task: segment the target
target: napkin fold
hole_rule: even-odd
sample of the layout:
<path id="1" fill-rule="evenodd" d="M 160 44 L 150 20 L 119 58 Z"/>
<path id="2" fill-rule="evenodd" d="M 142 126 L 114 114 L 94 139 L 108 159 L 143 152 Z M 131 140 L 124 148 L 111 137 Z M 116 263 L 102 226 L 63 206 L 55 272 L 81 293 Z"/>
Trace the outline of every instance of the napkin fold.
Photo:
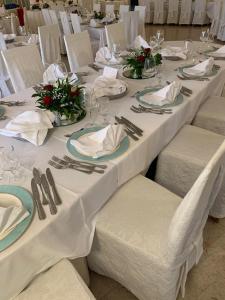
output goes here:
<path id="1" fill-rule="evenodd" d="M 21 202 L 17 199 L 16 200 L 18 201 L 14 201 L 14 196 L 13 196 L 9 194 L 1 194 L 0 203 L 0 240 L 4 239 L 16 226 L 26 218 L 29 216 L 29 212 L 23 206 Z"/>
<path id="2" fill-rule="evenodd" d="M 5 136 L 22 138 L 28 141 L 37 146 L 42 145 L 47 135 L 48 129 L 53 128 L 52 122 L 53 123 L 55 119 L 54 114 L 48 110 L 44 111 L 39 109 L 34 111 L 26 111 L 22 113 L 17 116 L 7 124 L 5 128 L 0 129 L 0 134 Z"/>
<path id="3" fill-rule="evenodd" d="M 94 88 L 93 86 L 94 93 L 96 97 L 97 98 L 105 96 L 117 95 L 122 93 L 125 92 L 127 87 L 125 82 L 118 79 L 103 76 L 99 76 L 94 82 Z"/>
<path id="4" fill-rule="evenodd" d="M 181 83 L 177 81 L 174 81 L 169 85 L 157 91 L 158 92 L 144 94 L 144 95 L 140 97 L 140 99 L 149 104 L 154 105 L 163 106 L 161 105 L 169 104 L 174 102 L 176 98 L 179 94 L 182 87 Z"/>
<path id="5" fill-rule="evenodd" d="M 170 46 L 172 47 L 168 47 L 161 50 L 161 55 L 164 57 L 178 57 L 184 60 L 187 59 L 187 52 L 184 48 L 180 47 L 174 47 Z"/>
<path id="6" fill-rule="evenodd" d="M 133 44 L 134 44 L 134 48 L 136 49 L 140 49 L 141 47 L 146 48 L 150 48 L 149 44 L 148 44 L 144 38 L 140 35 L 136 37 Z"/>
<path id="7" fill-rule="evenodd" d="M 215 57 L 225 57 L 225 46 L 220 47 L 218 50 L 211 52 L 210 51 L 210 55 L 215 55 Z"/>
<path id="8" fill-rule="evenodd" d="M 189 68 L 184 68 L 183 71 L 186 74 L 190 76 L 202 76 L 206 75 L 211 72 L 214 64 L 214 58 L 210 57 L 212 58 L 210 58 L 206 60 L 201 63 L 198 64 L 193 67 Z"/>
<path id="9" fill-rule="evenodd" d="M 113 65 L 121 64 L 123 60 L 121 57 L 117 58 L 114 57 L 111 53 L 108 47 L 102 47 L 97 51 L 95 60 L 97 63 Z"/>
<path id="10" fill-rule="evenodd" d="M 108 155 L 114 152 L 120 144 L 126 135 L 124 131 L 124 129 L 123 125 L 108 125 L 108 126 L 98 131 L 86 134 L 82 136 L 77 140 L 71 140 L 70 143 L 75 147 L 77 151 L 84 155 L 90 156 L 94 158 L 99 158 L 103 156 Z"/>
<path id="11" fill-rule="evenodd" d="M 28 44 L 34 44 L 35 45 L 39 43 L 39 41 L 38 34 L 31 34 L 30 38 L 28 40 Z"/>
<path id="12" fill-rule="evenodd" d="M 54 83 L 59 79 L 64 79 L 68 76 L 64 74 L 62 68 L 57 64 L 51 64 L 46 70 L 43 75 L 43 80 L 44 84 L 53 83 Z M 74 72 L 70 78 L 70 81 L 74 81 L 78 80 L 78 78 Z"/>

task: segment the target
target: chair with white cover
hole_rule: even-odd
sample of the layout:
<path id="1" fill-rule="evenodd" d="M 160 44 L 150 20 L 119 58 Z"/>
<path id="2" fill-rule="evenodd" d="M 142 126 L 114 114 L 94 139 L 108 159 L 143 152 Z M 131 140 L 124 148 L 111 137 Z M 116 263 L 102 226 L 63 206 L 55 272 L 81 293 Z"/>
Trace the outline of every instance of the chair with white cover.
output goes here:
<path id="1" fill-rule="evenodd" d="M 61 299 L 69 300 L 73 300 L 77 299 L 84 300 L 94 300 L 95 298 L 71 263 L 66 259 L 64 259 L 59 262 L 46 271 L 41 273 L 29 284 L 27 288 L 14 298 L 16 300 L 26 300 L 30 299 L 35 300 L 42 300 L 46 299 L 63 300 Z"/>
<path id="2" fill-rule="evenodd" d="M 59 18 L 58 13 L 58 11 L 56 10 L 49 10 L 49 13 L 51 17 L 52 24 L 58 24 L 60 32 L 60 42 L 61 54 L 66 54 L 65 46 L 64 44 L 64 40 L 63 38 L 64 34 L 62 26 L 62 24 L 63 23 L 59 22 L 58 16 Z"/>
<path id="3" fill-rule="evenodd" d="M 135 6 L 135 11 L 138 11 L 139 13 L 139 33 L 144 39 L 146 35 L 145 32 L 145 26 L 146 10 L 146 6 Z"/>
<path id="4" fill-rule="evenodd" d="M 54 24 L 52 25 L 40 26 L 38 29 L 39 38 L 40 44 L 41 55 L 43 64 L 46 65 L 54 63 L 57 63 L 61 61 L 60 46 L 60 30 L 58 24 Z"/>
<path id="5" fill-rule="evenodd" d="M 80 67 L 85 66 L 94 62 L 93 56 L 90 39 L 89 35 L 87 31 L 82 32 L 68 35 L 64 36 L 67 54 L 71 72 L 77 72 Z"/>
<path id="6" fill-rule="evenodd" d="M 164 4 L 166 2 L 163 0 L 155 0 L 154 3 L 154 16 L 153 23 L 156 24 L 164 24 L 166 21 L 166 16 Z"/>
<path id="7" fill-rule="evenodd" d="M 51 25 L 52 23 L 51 17 L 48 9 L 42 9 L 41 12 L 42 10 L 42 14 L 44 19 L 45 25 Z"/>
<path id="8" fill-rule="evenodd" d="M 9 76 L 6 67 L 6 66 L 3 59 L 1 51 L 3 51 L 7 49 L 7 48 L 3 34 L 0 31 L 0 98 L 2 98 L 10 95 L 11 94 L 9 89 L 7 85 L 7 80 L 8 82 Z"/>
<path id="9" fill-rule="evenodd" d="M 106 4 L 105 7 L 105 13 L 108 14 L 114 14 L 114 4 Z"/>
<path id="10" fill-rule="evenodd" d="M 223 41 L 225 41 L 225 4 L 223 0 L 222 2 L 222 6 L 220 18 L 219 27 L 217 35 L 217 38 Z"/>
<path id="11" fill-rule="evenodd" d="M 72 24 L 73 32 L 76 33 L 81 32 L 80 20 L 78 14 L 71 13 L 70 15 Z"/>
<path id="12" fill-rule="evenodd" d="M 158 299 L 163 300 L 175 300 L 180 289 L 184 297 L 187 274 L 190 270 L 199 260 L 203 252 L 203 230 L 206 223 L 209 211 L 214 201 L 222 181 L 225 161 L 225 144 L 223 144 L 215 154 L 197 179 L 189 192 L 183 199 L 172 193 L 163 187 L 141 175 L 137 176 L 126 183 L 116 192 L 97 215 L 96 230 L 91 252 L 88 258 L 89 267 L 96 272 L 111 278 L 120 283 L 133 293 L 140 300 Z"/>
<path id="13" fill-rule="evenodd" d="M 67 35 L 72 33 L 72 28 L 68 18 L 68 15 L 66 11 L 60 11 L 59 13 L 60 17 L 63 30 L 64 35 Z"/>
<path id="14" fill-rule="evenodd" d="M 25 89 L 41 82 L 42 82 L 44 68 L 43 67 L 40 56 L 39 51 L 36 45 L 30 45 L 28 46 L 16 47 L 2 51 L 2 55 L 10 78 L 15 92 L 19 92 L 21 90 Z"/>
<path id="15" fill-rule="evenodd" d="M 164 187 L 182 197 L 189 191 L 196 179 L 220 146 L 224 141 L 224 136 L 195 126 L 187 125 L 182 128 L 171 142 L 163 149 L 158 158 L 155 180 Z M 223 183 L 212 208 L 210 212 L 210 215 L 215 218 L 225 218 L 225 182 L 223 179 Z"/>
<path id="16" fill-rule="evenodd" d="M 207 5 L 208 1 L 206 0 L 195 0 L 194 9 L 194 14 L 192 24 L 201 25 L 210 23 L 209 22 L 209 20 L 207 16 Z"/>
<path id="17" fill-rule="evenodd" d="M 168 3 L 168 9 L 167 24 L 176 24 L 178 23 L 179 15 L 179 0 L 169 0 Z"/>
<path id="18" fill-rule="evenodd" d="M 119 23 L 112 24 L 105 26 L 105 30 L 107 42 L 107 46 L 111 49 L 113 49 L 113 44 L 117 44 L 119 45 L 121 50 L 126 50 L 127 48 L 127 44 L 126 40 L 124 24 L 123 22 L 119 22 Z"/>
<path id="19" fill-rule="evenodd" d="M 121 20 L 123 21 L 124 25 L 125 35 L 127 40 L 127 44 L 128 48 L 131 47 L 135 39 L 139 34 L 139 11 L 130 11 L 126 13 L 123 13 L 121 16 Z"/>
<path id="20" fill-rule="evenodd" d="M 181 0 L 181 8 L 180 15 L 179 24 L 185 24 L 183 25 L 187 24 L 185 25 L 191 24 L 192 20 L 193 13 L 192 12 L 192 0 Z"/>
<path id="21" fill-rule="evenodd" d="M 59 24 L 59 22 L 56 10 L 54 10 L 50 9 L 49 12 L 51 19 L 51 23 L 54 24 Z"/>
<path id="22" fill-rule="evenodd" d="M 119 14 L 122 15 L 124 13 L 129 12 L 129 5 L 127 5 L 121 4 L 119 8 Z"/>
<path id="23" fill-rule="evenodd" d="M 14 13 L 11 13 L 11 17 L 10 15 L 11 21 L 11 33 L 16 34 L 16 36 L 18 32 L 17 30 L 19 25 L 18 18 Z"/>
<path id="24" fill-rule="evenodd" d="M 100 12 L 101 10 L 101 8 L 100 3 L 94 3 L 93 6 L 93 11 Z"/>
<path id="25" fill-rule="evenodd" d="M 28 10 L 26 10 L 26 18 L 28 25 L 27 23 L 28 31 L 31 33 L 35 33 L 36 35 L 38 31 L 38 27 L 41 26 L 45 25 L 45 22 L 41 11 L 37 10 L 32 10 L 34 11 Z"/>
<path id="26" fill-rule="evenodd" d="M 212 36 L 217 36 L 217 35 L 219 28 L 220 22 L 220 18 L 222 7 L 222 1 L 220 0 L 216 0 L 214 1 L 213 12 L 213 17 L 211 23 L 210 32 L 214 35 Z"/>

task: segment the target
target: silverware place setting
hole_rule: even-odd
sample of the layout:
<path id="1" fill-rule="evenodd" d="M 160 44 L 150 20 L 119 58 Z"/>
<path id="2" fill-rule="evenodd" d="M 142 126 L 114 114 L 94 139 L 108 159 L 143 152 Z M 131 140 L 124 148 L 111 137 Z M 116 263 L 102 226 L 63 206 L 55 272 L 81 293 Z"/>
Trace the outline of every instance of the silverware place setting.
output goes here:
<path id="1" fill-rule="evenodd" d="M 202 77 L 196 78 L 198 77 L 193 77 L 185 76 L 184 74 L 180 75 L 182 74 L 177 74 L 177 77 L 182 80 L 187 80 L 202 81 L 209 81 L 209 78 L 207 77 Z"/>
<path id="2" fill-rule="evenodd" d="M 139 137 L 143 136 L 143 130 L 137 126 L 129 120 L 126 118 L 122 116 L 123 117 L 119 117 L 115 116 L 115 119 L 118 124 L 121 124 L 125 126 L 125 131 L 129 137 L 135 141 L 138 141 L 139 139 Z"/>
<path id="3" fill-rule="evenodd" d="M 137 107 L 133 105 L 129 108 L 134 112 L 137 113 L 150 113 L 162 115 L 163 114 L 172 114 L 172 109 L 162 108 L 157 108 L 145 107 L 139 104 L 139 106 Z"/>

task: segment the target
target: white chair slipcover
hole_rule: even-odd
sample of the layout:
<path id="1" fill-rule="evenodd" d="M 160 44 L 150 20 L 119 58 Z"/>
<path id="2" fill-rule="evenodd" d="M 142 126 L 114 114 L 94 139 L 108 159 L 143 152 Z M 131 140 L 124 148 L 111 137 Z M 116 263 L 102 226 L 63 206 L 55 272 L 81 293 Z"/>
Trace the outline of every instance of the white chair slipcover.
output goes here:
<path id="1" fill-rule="evenodd" d="M 209 23 L 209 20 L 207 16 L 207 0 L 195 0 L 194 9 L 194 14 L 192 24 L 202 25 L 205 24 Z"/>
<path id="2" fill-rule="evenodd" d="M 193 16 L 192 9 L 192 0 L 181 0 L 181 8 L 180 15 L 179 24 L 191 24 L 192 20 L 192 14 Z"/>
<path id="3" fill-rule="evenodd" d="M 145 23 L 146 11 L 146 7 L 144 6 L 135 6 L 135 11 L 138 11 L 139 13 L 139 33 L 144 39 L 146 35 L 145 34 Z"/>
<path id="4" fill-rule="evenodd" d="M 127 5 L 121 4 L 119 8 L 119 12 L 120 16 L 124 13 L 129 12 L 129 5 Z"/>
<path id="5" fill-rule="evenodd" d="M 45 25 L 51 25 L 52 23 L 51 17 L 48 9 L 42 9 L 41 12 L 42 10 L 42 14 L 44 19 Z"/>
<path id="6" fill-rule="evenodd" d="M 153 23 L 156 24 L 164 24 L 166 21 L 166 16 L 164 4 L 166 2 L 163 0 L 155 0 L 154 3 L 154 16 Z"/>
<path id="7" fill-rule="evenodd" d="M 30 33 L 38 33 L 38 27 L 41 26 L 45 25 L 45 22 L 41 11 L 35 11 L 37 10 L 31 11 L 32 10 L 27 10 L 26 13 L 27 26 Z"/>
<path id="8" fill-rule="evenodd" d="M 108 13 L 112 13 L 110 14 L 114 13 L 114 4 L 106 4 L 105 7 L 105 11 L 106 15 Z"/>
<path id="9" fill-rule="evenodd" d="M 120 23 L 117 23 L 105 26 L 106 37 L 107 41 L 107 46 L 111 49 L 113 49 L 113 44 L 119 44 L 122 51 L 127 49 L 127 44 L 126 40 L 124 24 L 123 22 L 118 22 Z"/>
<path id="10" fill-rule="evenodd" d="M 49 12 L 51 19 L 51 23 L 54 24 L 59 24 L 59 22 L 57 14 L 55 10 L 50 9 Z"/>
<path id="11" fill-rule="evenodd" d="M 225 4 L 223 0 L 222 2 L 222 6 L 220 18 L 219 27 L 217 35 L 217 38 L 223 41 L 225 41 Z"/>
<path id="12" fill-rule="evenodd" d="M 17 16 L 13 13 L 11 13 L 11 33 L 16 34 L 17 36 L 18 31 L 17 31 L 19 24 Z"/>
<path id="13" fill-rule="evenodd" d="M 2 51 L 2 55 L 15 92 L 19 92 L 19 91 L 41 82 L 43 77 L 43 71 L 44 71 L 40 56 L 39 51 L 36 45 L 31 45 L 29 46 L 16 47 L 6 50 Z"/>
<path id="14" fill-rule="evenodd" d="M 71 25 L 69 21 L 67 12 L 63 11 L 59 11 L 59 13 L 60 17 L 63 30 L 64 35 L 72 34 L 72 29 Z"/>
<path id="15" fill-rule="evenodd" d="M 74 33 L 78 33 L 82 31 L 81 30 L 80 22 L 78 14 L 75 14 L 71 13 L 70 15 L 72 24 L 73 30 Z"/>
<path id="16" fill-rule="evenodd" d="M 0 98 L 2 98 L 10 95 L 11 94 L 7 85 L 7 83 L 6 83 L 9 78 L 5 63 L 4 62 L 1 51 L 3 51 L 7 49 L 3 34 L 0 31 Z"/>
<path id="17" fill-rule="evenodd" d="M 90 39 L 89 35 L 87 31 L 83 31 L 83 32 L 72 34 L 65 36 L 64 37 L 67 53 L 69 63 L 71 71 L 72 72 L 77 72 L 80 67 L 87 65 L 94 62 Z"/>
<path id="18" fill-rule="evenodd" d="M 100 12 L 101 10 L 101 8 L 100 3 L 94 3 L 93 6 L 93 11 Z"/>
<path id="19" fill-rule="evenodd" d="M 132 45 L 135 39 L 139 34 L 139 11 L 130 11 L 126 13 L 124 13 L 122 14 L 121 19 L 123 22 L 124 23 L 125 35 L 127 39 L 127 43 L 128 47 L 132 47 Z"/>
<path id="20" fill-rule="evenodd" d="M 213 8 L 213 17 L 211 23 L 210 32 L 215 36 L 217 35 L 219 28 L 220 22 L 220 18 L 222 7 L 222 1 L 220 0 L 215 0 L 215 2 Z"/>
<path id="21" fill-rule="evenodd" d="M 179 0 L 169 0 L 168 3 L 168 9 L 167 24 L 176 24 L 178 23 L 179 15 Z"/>
<path id="22" fill-rule="evenodd" d="M 14 298 L 16 300 L 46 300 L 50 299 L 59 300 L 65 299 L 66 300 L 77 300 L 75 299 L 84 300 L 94 300 L 95 298 L 86 285 L 76 270 L 68 260 L 64 259 L 46 271 L 38 275 L 28 286 L 24 291 Z"/>
<path id="23" fill-rule="evenodd" d="M 182 197 L 190 190 L 197 177 L 220 146 L 224 140 L 224 136 L 215 133 L 195 126 L 185 125 L 178 133 L 175 137 L 165 148 L 160 154 L 158 158 L 156 176 L 155 180 L 160 184 L 178 195 Z M 216 218 L 221 218 L 225 217 L 225 182 L 223 179 L 223 183 L 215 202 L 210 212 L 210 215 Z"/>
<path id="24" fill-rule="evenodd" d="M 43 64 L 46 65 L 54 63 L 57 63 L 61 61 L 60 46 L 60 30 L 58 24 L 54 24 L 52 25 L 48 25 L 39 27 L 38 30 L 40 45 L 41 55 Z"/>
<path id="25" fill-rule="evenodd" d="M 88 258 L 90 268 L 99 273 L 114 279 L 133 292 L 139 300 L 159 299 L 164 300 L 175 300 L 180 288 L 184 297 L 186 277 L 189 271 L 199 260 L 203 251 L 203 229 L 207 220 L 208 214 L 220 186 L 224 169 L 225 151 L 225 144 L 223 144 L 210 161 L 197 179 L 189 192 L 183 199 L 170 192 L 156 183 L 140 175 L 132 179 L 121 187 L 111 198 L 99 213 L 97 217 L 96 230 L 91 252 Z"/>

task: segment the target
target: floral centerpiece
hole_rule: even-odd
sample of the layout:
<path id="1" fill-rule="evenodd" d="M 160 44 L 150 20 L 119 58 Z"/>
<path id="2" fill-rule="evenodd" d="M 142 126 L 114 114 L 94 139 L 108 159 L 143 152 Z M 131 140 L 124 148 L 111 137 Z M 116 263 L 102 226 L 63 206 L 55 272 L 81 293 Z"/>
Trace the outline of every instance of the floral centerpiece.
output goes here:
<path id="1" fill-rule="evenodd" d="M 104 14 L 101 12 L 94 11 L 94 19 L 98 20 L 102 20 L 104 18 Z"/>
<path id="2" fill-rule="evenodd" d="M 143 48 L 143 47 L 140 49 L 136 49 L 129 55 L 125 58 L 124 68 L 129 69 L 130 71 L 130 77 L 136 79 L 140 79 L 142 78 L 143 70 L 145 66 L 146 62 L 149 68 L 154 67 L 160 64 L 162 59 L 161 54 L 157 53 L 153 55 L 150 48 Z"/>
<path id="3" fill-rule="evenodd" d="M 54 113 L 56 117 L 54 126 L 58 126 L 67 125 L 78 122 L 85 117 L 86 113 L 84 106 L 83 87 L 74 84 L 67 78 L 65 79 L 58 79 L 54 85 L 50 84 L 44 85 L 34 94 L 33 93 L 32 97 L 37 97 L 36 103 L 37 102 L 39 108 L 48 110 Z"/>

